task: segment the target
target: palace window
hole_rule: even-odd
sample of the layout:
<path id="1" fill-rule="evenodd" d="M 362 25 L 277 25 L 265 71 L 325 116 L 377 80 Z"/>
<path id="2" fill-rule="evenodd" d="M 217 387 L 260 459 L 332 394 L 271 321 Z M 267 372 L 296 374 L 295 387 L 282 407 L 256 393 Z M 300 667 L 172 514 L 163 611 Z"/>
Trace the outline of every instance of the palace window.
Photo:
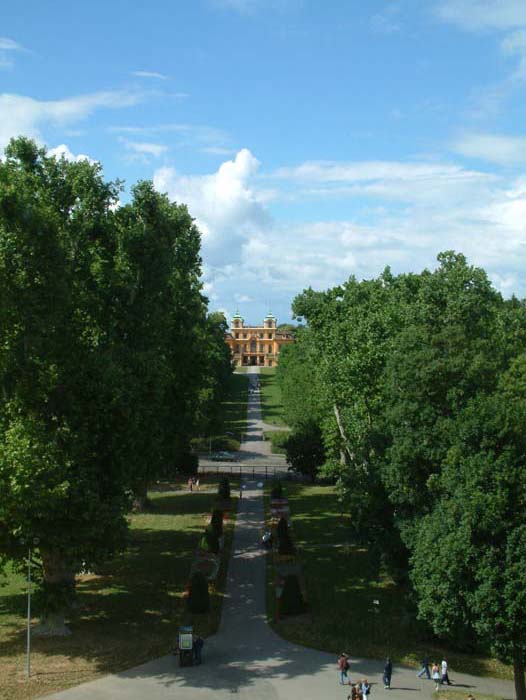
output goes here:
<path id="1" fill-rule="evenodd" d="M 238 339 L 239 339 L 239 334 L 237 331 L 235 334 L 235 338 Z"/>
<path id="2" fill-rule="evenodd" d="M 271 340 L 272 340 L 273 336 L 273 334 L 271 333 L 266 334 L 268 335 L 268 339 Z"/>

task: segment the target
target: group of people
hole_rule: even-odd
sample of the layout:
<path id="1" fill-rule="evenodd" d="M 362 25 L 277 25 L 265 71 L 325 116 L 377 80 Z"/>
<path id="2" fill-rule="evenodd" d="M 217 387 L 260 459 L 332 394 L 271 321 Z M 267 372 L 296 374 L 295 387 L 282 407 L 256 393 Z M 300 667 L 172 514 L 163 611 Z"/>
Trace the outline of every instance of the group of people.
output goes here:
<path id="1" fill-rule="evenodd" d="M 200 485 L 199 478 L 198 478 L 194 476 L 190 476 L 187 483 L 188 483 L 188 487 L 189 491 L 193 491 L 194 490 L 199 491 L 200 489 Z"/>
<path id="2" fill-rule="evenodd" d="M 366 678 L 354 684 L 349 679 L 348 673 L 350 666 L 348 654 L 342 652 L 338 658 L 338 667 L 340 678 L 340 684 L 345 685 L 347 684 L 352 686 L 351 694 L 348 696 L 348 700 L 365 700 L 365 697 L 370 694 L 371 687 Z M 436 662 L 432 664 L 430 669 L 430 663 L 428 657 L 424 656 L 421 662 L 421 668 L 417 675 L 420 678 L 425 675 L 429 679 L 435 680 L 435 690 L 438 691 L 441 684 L 451 685 L 448 673 L 448 666 L 447 661 L 444 657 L 440 665 Z M 384 665 L 383 678 L 384 689 L 390 689 L 393 666 L 390 658 L 388 657 Z"/>
<path id="3" fill-rule="evenodd" d="M 448 667 L 447 660 L 443 658 L 440 665 L 435 662 L 433 663 L 430 672 L 430 665 L 428 657 L 424 656 L 421 662 L 421 668 L 417 676 L 418 677 L 426 676 L 427 678 L 435 681 L 435 690 L 438 691 L 441 684 L 451 685 L 448 673 Z"/>
<path id="4" fill-rule="evenodd" d="M 348 673 L 350 667 L 348 654 L 342 652 L 338 659 L 338 665 L 340 676 L 340 684 L 345 685 L 351 685 L 351 692 L 348 696 L 348 700 L 365 700 L 370 693 L 371 689 L 371 686 L 366 678 L 363 679 L 353 684 L 349 678 Z"/>

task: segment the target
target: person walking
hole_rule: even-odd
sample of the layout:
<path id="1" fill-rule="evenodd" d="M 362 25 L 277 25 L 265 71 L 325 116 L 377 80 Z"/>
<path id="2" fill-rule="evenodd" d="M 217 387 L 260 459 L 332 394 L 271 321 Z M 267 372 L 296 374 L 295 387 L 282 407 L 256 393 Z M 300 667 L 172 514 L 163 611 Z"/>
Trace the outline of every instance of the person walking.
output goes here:
<path id="1" fill-rule="evenodd" d="M 384 668 L 383 679 L 385 689 L 390 689 L 391 680 L 392 674 L 392 660 L 388 657 L 385 664 Z"/>
<path id="2" fill-rule="evenodd" d="M 346 653 L 342 652 L 338 658 L 338 666 L 340 677 L 340 685 L 349 684 L 349 680 L 348 675 L 349 665 L 348 656 Z"/>
<path id="3" fill-rule="evenodd" d="M 444 657 L 441 663 L 441 682 L 442 684 L 446 683 L 447 685 L 451 685 L 451 684 L 448 673 L 448 666 L 447 661 Z"/>
<path id="4" fill-rule="evenodd" d="M 438 664 L 435 662 L 432 667 L 432 672 L 431 670 L 432 678 L 435 683 L 435 691 L 439 691 L 440 679 L 440 672 Z"/>
<path id="5" fill-rule="evenodd" d="M 370 695 L 371 687 L 367 679 L 363 679 L 361 683 L 361 687 L 364 700 L 366 700 L 367 696 Z"/>
<path id="6" fill-rule="evenodd" d="M 431 676 L 429 668 L 429 660 L 426 654 L 422 657 L 421 664 L 421 669 L 417 675 L 420 679 L 423 675 L 426 675 L 428 679 L 431 679 Z"/>
<path id="7" fill-rule="evenodd" d="M 200 636 L 194 637 L 193 646 L 194 661 L 196 665 L 202 664 L 202 651 L 204 644 L 204 640 Z"/>

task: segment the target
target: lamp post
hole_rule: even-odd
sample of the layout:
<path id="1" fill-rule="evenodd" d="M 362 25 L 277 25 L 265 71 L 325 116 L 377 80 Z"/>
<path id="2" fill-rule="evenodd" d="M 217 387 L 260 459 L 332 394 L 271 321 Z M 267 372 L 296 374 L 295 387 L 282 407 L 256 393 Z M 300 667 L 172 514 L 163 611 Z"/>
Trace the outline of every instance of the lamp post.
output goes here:
<path id="1" fill-rule="evenodd" d="M 28 596 L 27 603 L 27 633 L 26 656 L 26 680 L 29 680 L 31 671 L 31 550 L 32 546 L 38 546 L 40 539 L 36 537 L 27 541 L 28 547 L 28 562 L 27 585 Z M 22 545 L 27 544 L 25 540 L 21 538 L 20 542 Z"/>

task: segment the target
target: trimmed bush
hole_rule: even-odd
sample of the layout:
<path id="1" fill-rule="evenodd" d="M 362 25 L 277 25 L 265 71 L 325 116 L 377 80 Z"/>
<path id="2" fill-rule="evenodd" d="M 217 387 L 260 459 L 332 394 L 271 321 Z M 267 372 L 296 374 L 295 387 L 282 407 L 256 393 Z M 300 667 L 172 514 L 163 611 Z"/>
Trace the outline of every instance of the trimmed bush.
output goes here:
<path id="1" fill-rule="evenodd" d="M 297 576 L 291 574 L 285 577 L 281 599 L 280 611 L 284 615 L 291 615 L 300 614 L 305 611 L 305 603 Z"/>
<path id="2" fill-rule="evenodd" d="M 210 525 L 212 529 L 218 538 L 223 535 L 223 511 L 215 508 L 212 512 L 211 518 Z"/>
<path id="3" fill-rule="evenodd" d="M 205 528 L 205 533 L 201 539 L 201 548 L 213 554 L 219 554 L 219 538 L 214 531 L 214 529 L 209 525 Z"/>
<path id="4" fill-rule="evenodd" d="M 198 571 L 193 574 L 190 581 L 190 589 L 188 599 L 188 607 L 191 612 L 196 613 L 203 613 L 208 611 L 210 606 L 210 598 L 207 580 L 203 573 Z"/>
<path id="5" fill-rule="evenodd" d="M 223 477 L 220 481 L 218 487 L 218 496 L 223 500 L 229 500 L 231 496 L 230 485 L 229 479 L 227 477 Z"/>
<path id="6" fill-rule="evenodd" d="M 271 490 L 271 499 L 279 499 L 283 498 L 283 490 L 282 485 L 280 481 L 273 483 Z"/>
<path id="7" fill-rule="evenodd" d="M 291 538 L 288 529 L 278 540 L 278 553 L 281 555 L 294 555 L 296 550 Z"/>
<path id="8" fill-rule="evenodd" d="M 277 525 L 276 532 L 278 539 L 280 539 L 284 536 L 288 535 L 289 533 L 289 529 L 287 520 L 283 517 L 281 517 Z"/>
<path id="9" fill-rule="evenodd" d="M 180 455 L 177 460 L 177 472 L 189 476 L 197 476 L 198 472 L 198 456 L 192 453 L 186 452 Z"/>

